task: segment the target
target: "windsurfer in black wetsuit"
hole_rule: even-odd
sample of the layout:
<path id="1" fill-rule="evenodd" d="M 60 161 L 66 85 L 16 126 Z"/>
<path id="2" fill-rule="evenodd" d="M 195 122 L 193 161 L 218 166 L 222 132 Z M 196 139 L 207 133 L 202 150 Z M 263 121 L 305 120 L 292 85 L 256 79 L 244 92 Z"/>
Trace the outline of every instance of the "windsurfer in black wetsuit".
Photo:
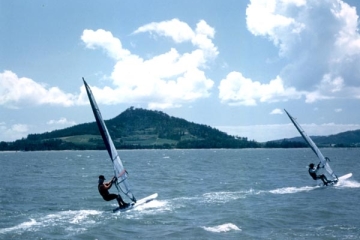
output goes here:
<path id="1" fill-rule="evenodd" d="M 327 184 L 331 182 L 330 180 L 329 182 L 324 174 L 318 175 L 317 174 L 318 169 L 320 168 L 319 163 L 315 169 L 315 165 L 313 163 L 309 164 L 309 165 L 309 173 L 314 180 L 322 179 L 321 180 L 323 181 L 324 185 L 329 185 Z"/>
<path id="2" fill-rule="evenodd" d="M 98 184 L 98 189 L 100 194 L 103 198 L 106 201 L 110 201 L 115 199 L 118 201 L 119 207 L 120 208 L 125 208 L 129 206 L 129 203 L 124 202 L 120 195 L 112 194 L 109 193 L 108 188 L 109 190 L 112 186 L 114 179 L 115 181 L 115 177 L 110 181 L 104 183 L 105 178 L 102 174 L 101 176 L 100 174 Z"/>

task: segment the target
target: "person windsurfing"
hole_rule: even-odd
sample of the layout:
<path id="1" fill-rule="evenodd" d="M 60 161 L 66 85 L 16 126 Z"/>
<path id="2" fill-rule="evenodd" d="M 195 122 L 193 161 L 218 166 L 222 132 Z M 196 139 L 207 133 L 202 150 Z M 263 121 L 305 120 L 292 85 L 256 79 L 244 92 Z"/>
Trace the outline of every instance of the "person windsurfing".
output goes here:
<path id="1" fill-rule="evenodd" d="M 99 176 L 98 185 L 98 189 L 100 194 L 103 198 L 106 201 L 110 201 L 115 199 L 118 201 L 119 207 L 120 208 L 122 209 L 128 207 L 129 205 L 129 203 L 124 202 L 120 194 L 116 195 L 117 194 L 110 194 L 108 190 L 109 189 L 111 188 L 114 181 L 116 181 L 116 179 L 114 176 L 111 181 L 107 182 L 104 183 L 105 179 L 106 178 L 102 175 Z"/>
<path id="2" fill-rule="evenodd" d="M 333 183 L 335 181 L 328 180 L 324 174 L 318 175 L 318 171 L 320 167 L 320 162 L 315 168 L 315 164 L 311 163 L 310 165 L 309 163 L 309 169 L 308 171 L 311 177 L 315 180 L 321 179 L 326 187 L 329 183 Z"/>

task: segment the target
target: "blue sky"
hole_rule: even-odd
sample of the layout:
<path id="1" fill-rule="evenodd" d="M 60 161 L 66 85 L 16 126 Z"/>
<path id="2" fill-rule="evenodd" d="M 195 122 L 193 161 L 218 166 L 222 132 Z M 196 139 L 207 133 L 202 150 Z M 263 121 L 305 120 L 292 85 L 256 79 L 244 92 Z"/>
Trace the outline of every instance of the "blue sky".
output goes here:
<path id="1" fill-rule="evenodd" d="M 170 115 L 217 128 L 228 133 L 262 142 L 270 140 L 300 136 L 283 111 L 285 109 L 296 118 L 309 135 L 328 135 L 350 130 L 360 129 L 360 67 L 359 1 L 355 0 L 324 0 L 320 1 L 296 0 L 200 1 L 196 0 L 170 1 L 155 0 L 143 1 L 82 1 L 51 1 L 47 0 L 21 1 L 0 1 L 0 141 L 13 141 L 34 133 L 42 133 L 94 120 L 82 83 L 83 76 L 91 87 L 105 120 L 113 118 L 131 106 L 162 111 Z"/>

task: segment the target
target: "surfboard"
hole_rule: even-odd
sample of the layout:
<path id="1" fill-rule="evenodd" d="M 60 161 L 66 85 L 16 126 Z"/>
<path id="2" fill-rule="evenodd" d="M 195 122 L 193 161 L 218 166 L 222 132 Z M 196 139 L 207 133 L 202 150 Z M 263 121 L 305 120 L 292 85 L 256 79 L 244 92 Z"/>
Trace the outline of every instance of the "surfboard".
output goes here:
<path id="1" fill-rule="evenodd" d="M 352 173 L 348 173 L 348 174 L 338 177 L 338 180 L 341 181 L 349 178 L 352 177 Z"/>
<path id="2" fill-rule="evenodd" d="M 156 193 L 153 194 L 141 199 L 134 203 L 134 202 L 130 204 L 127 208 L 122 208 L 118 207 L 114 209 L 113 210 L 114 213 L 118 211 L 122 211 L 121 212 L 130 210 L 131 209 L 135 208 L 139 206 L 147 203 L 157 198 L 158 194 Z"/>
<path id="3" fill-rule="evenodd" d="M 343 175 L 337 178 L 337 181 L 330 182 L 329 181 L 327 185 L 321 185 L 325 187 L 328 186 L 336 186 L 341 182 L 351 177 L 352 177 L 352 173 L 348 173 L 348 174 Z"/>

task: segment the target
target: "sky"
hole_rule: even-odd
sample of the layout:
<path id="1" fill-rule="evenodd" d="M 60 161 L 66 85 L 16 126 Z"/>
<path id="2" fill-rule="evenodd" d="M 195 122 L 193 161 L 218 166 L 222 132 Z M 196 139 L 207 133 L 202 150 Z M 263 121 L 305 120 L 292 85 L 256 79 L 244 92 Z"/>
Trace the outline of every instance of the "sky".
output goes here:
<path id="1" fill-rule="evenodd" d="M 113 118 L 130 107 L 157 110 L 188 121 L 213 127 L 232 135 L 246 138 L 260 142 L 300 136 L 283 109 L 293 115 L 308 134 L 326 136 L 350 130 L 360 129 L 360 49 L 359 18 L 360 0 L 206 0 L 167 0 L 108 0 L 78 1 L 68 0 L 56 1 L 44 0 L 22 1 L 18 0 L 10 1 L 0 0 L 0 141 L 12 141 L 26 137 L 30 134 L 37 134 L 95 121 L 82 82 L 83 76 L 91 88 L 105 120 Z"/>

